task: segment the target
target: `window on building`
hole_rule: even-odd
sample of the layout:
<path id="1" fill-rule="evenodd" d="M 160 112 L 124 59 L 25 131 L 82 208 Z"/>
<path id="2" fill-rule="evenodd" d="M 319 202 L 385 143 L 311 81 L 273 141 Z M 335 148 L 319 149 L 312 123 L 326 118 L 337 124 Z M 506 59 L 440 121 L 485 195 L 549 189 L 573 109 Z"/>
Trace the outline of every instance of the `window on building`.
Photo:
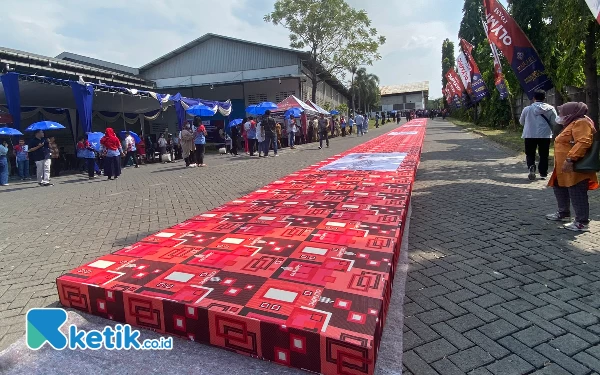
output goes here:
<path id="1" fill-rule="evenodd" d="M 266 102 L 267 100 L 267 94 L 249 94 L 248 97 L 248 105 L 254 105 L 258 104 L 262 102 Z"/>
<path id="2" fill-rule="evenodd" d="M 404 104 L 394 104 L 393 106 L 393 110 L 404 110 L 405 108 L 404 109 Z"/>
<path id="3" fill-rule="evenodd" d="M 275 97 L 276 103 L 279 103 L 284 100 L 288 97 L 292 95 L 294 95 L 297 93 L 294 91 L 281 91 L 283 92 L 278 92 Z"/>
<path id="4" fill-rule="evenodd" d="M 416 107 L 415 103 L 406 103 L 405 105 L 405 109 L 415 109 Z"/>

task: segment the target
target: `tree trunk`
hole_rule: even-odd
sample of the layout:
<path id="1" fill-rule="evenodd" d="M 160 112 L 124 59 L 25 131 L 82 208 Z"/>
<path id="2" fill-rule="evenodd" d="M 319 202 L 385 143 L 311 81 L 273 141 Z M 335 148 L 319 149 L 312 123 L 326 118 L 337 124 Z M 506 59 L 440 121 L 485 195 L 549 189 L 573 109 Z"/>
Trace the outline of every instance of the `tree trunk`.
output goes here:
<path id="1" fill-rule="evenodd" d="M 588 112 L 589 117 L 594 121 L 598 128 L 599 112 L 599 103 L 598 84 L 597 61 L 595 55 L 596 43 L 597 23 L 595 20 L 589 22 L 587 35 L 585 41 L 585 66 L 584 68 L 586 79 L 585 85 L 586 99 L 589 111 Z"/>
<path id="2" fill-rule="evenodd" d="M 353 116 L 357 115 L 356 114 L 355 94 L 354 81 L 354 71 L 352 74 L 351 85 L 350 87 L 352 91 L 352 108 Z"/>
<path id="3" fill-rule="evenodd" d="M 312 102 L 316 103 L 316 97 L 318 81 L 317 69 L 315 64 L 311 70 L 311 79 L 312 83 L 311 98 Z"/>

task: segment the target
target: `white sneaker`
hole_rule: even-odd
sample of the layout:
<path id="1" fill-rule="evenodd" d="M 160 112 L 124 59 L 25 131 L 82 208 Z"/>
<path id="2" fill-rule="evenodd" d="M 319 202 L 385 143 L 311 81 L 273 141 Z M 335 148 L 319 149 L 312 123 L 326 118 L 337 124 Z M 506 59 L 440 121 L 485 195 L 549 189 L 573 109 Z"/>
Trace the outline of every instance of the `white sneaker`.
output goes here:
<path id="1" fill-rule="evenodd" d="M 570 216 L 563 216 L 558 212 L 554 212 L 556 213 L 546 215 L 546 219 L 551 221 L 570 222 L 571 220 Z"/>
<path id="2" fill-rule="evenodd" d="M 564 225 L 564 228 L 571 231 L 580 232 L 589 232 L 589 225 L 588 225 L 575 221 L 572 222 Z"/>
<path id="3" fill-rule="evenodd" d="M 194 168 L 198 165 L 194 164 L 191 164 L 187 167 L 192 168 Z"/>

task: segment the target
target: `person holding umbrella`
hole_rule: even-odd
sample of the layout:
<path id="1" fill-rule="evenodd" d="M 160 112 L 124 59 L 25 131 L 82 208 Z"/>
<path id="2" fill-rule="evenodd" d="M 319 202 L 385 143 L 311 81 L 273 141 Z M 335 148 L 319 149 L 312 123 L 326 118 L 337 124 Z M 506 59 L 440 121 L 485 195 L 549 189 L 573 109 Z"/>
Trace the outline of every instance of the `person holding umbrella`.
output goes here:
<path id="1" fill-rule="evenodd" d="M 36 171 L 38 184 L 41 186 L 50 186 L 54 185 L 50 181 L 51 153 L 48 139 L 44 138 L 44 131 L 40 129 L 41 130 L 36 130 L 34 138 L 29 143 L 28 147 L 29 157 L 36 165 Z"/>
<path id="2" fill-rule="evenodd" d="M 79 153 L 85 161 L 88 174 L 88 179 L 95 179 L 95 172 L 97 171 L 96 160 L 96 156 L 95 151 L 92 145 L 88 140 L 88 136 L 87 134 L 81 138 L 83 138 L 78 144 Z"/>
<path id="3" fill-rule="evenodd" d="M 24 139 L 20 137 L 19 144 L 14 146 L 14 150 L 16 157 L 17 167 L 19 176 L 21 180 L 25 180 L 29 179 L 29 156 L 27 150 L 27 146 Z"/>
<path id="4" fill-rule="evenodd" d="M 206 164 L 204 164 L 204 157 L 206 141 L 207 132 L 205 127 L 202 123 L 201 117 L 194 117 L 194 126 L 196 126 L 196 130 L 194 136 L 194 142 L 196 150 L 196 160 L 198 167 L 206 167 Z"/>
<path id="5" fill-rule="evenodd" d="M 108 177 L 108 180 L 117 179 L 121 173 L 121 169 L 120 156 L 124 155 L 122 150 L 121 143 L 119 139 L 112 128 L 106 128 L 105 136 L 101 138 L 100 142 L 106 151 L 106 154 L 104 158 L 104 175 Z"/>

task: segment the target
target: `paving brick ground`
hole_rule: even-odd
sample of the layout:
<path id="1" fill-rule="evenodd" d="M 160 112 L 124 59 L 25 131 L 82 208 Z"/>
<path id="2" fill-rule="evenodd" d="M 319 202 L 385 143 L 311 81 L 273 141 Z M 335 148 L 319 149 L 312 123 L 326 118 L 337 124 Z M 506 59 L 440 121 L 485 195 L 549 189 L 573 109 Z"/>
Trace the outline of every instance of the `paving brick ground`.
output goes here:
<path id="1" fill-rule="evenodd" d="M 186 169 L 182 161 L 170 164 L 154 164 L 135 169 L 129 167 L 118 181 L 107 181 L 103 178 L 89 182 L 83 175 L 56 178 L 53 187 L 40 187 L 34 182 L 12 184 L 0 191 L 0 352 L 24 334 L 24 315 L 30 308 L 54 305 L 58 300 L 55 283 L 57 276 L 84 263 L 133 243 L 151 234 L 244 195 L 286 175 L 346 150 L 396 127 L 388 124 L 382 128 L 369 130 L 366 136 L 359 138 L 355 136 L 331 139 L 331 148 L 317 149 L 318 143 L 299 146 L 295 151 L 283 150 L 277 158 L 260 159 L 243 156 L 235 158 L 229 156 L 207 155 L 206 162 L 209 166 L 205 168 Z"/>
<path id="2" fill-rule="evenodd" d="M 476 135 L 462 131 L 446 122 L 429 122 L 428 135 L 414 192 L 410 236 L 410 263 L 404 307 L 404 373 L 409 374 L 600 374 L 600 225 L 592 223 L 592 233 L 579 235 L 564 231 L 542 217 L 554 209 L 554 197 L 541 181 L 528 182 L 522 158 Z M 47 306 L 57 302 L 54 280 L 57 275 L 96 257 L 132 243 L 149 234 L 242 195 L 282 176 L 354 146 L 363 140 L 347 138 L 332 140 L 332 148 L 319 151 L 315 146 L 305 146 L 269 160 L 234 159 L 209 155 L 207 169 L 184 169 L 181 164 L 157 165 L 127 171 L 117 182 L 87 181 L 65 176 L 54 188 L 39 188 L 30 184 L 12 186 L 0 192 L 0 318 L 0 351 L 23 334 L 23 315 L 30 307 Z M 591 193 L 592 218 L 600 218 L 600 201 L 598 193 Z M 387 131 L 387 127 L 367 133 L 368 139 Z M 397 374 L 383 369 L 380 373 Z M 397 328 L 388 326 L 388 332 Z"/>
<path id="3" fill-rule="evenodd" d="M 560 229 L 558 224 L 545 221 L 544 214 L 555 211 L 554 193 L 541 181 L 531 182 L 526 179 L 524 159 L 479 136 L 464 131 L 446 122 L 430 121 L 422 159 L 414 191 L 409 247 L 410 262 L 404 308 L 404 371 L 408 374 L 600 374 L 600 225 L 592 221 L 592 233 L 576 234 Z M 590 195 L 592 219 L 600 219 L 600 195 L 593 191 Z"/>

